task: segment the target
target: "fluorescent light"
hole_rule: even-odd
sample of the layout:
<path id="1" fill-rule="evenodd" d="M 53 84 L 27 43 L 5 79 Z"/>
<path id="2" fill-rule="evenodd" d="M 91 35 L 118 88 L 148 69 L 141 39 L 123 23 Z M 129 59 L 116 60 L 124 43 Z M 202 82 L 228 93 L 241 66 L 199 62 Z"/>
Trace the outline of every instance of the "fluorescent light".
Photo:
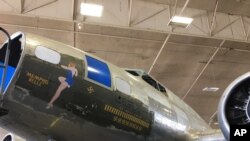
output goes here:
<path id="1" fill-rule="evenodd" d="M 78 23 L 78 29 L 81 30 L 83 25 L 81 24 L 83 23 Z"/>
<path id="2" fill-rule="evenodd" d="M 205 89 L 204 87 L 202 91 L 211 92 L 215 92 L 219 90 L 219 88 L 217 87 L 205 87 Z"/>
<path id="3" fill-rule="evenodd" d="M 102 15 L 103 7 L 102 5 L 91 4 L 85 3 L 81 3 L 81 11 L 80 11 L 82 15 L 92 16 L 99 17 Z"/>
<path id="4" fill-rule="evenodd" d="M 177 16 L 173 16 L 171 20 L 170 21 L 169 25 L 176 26 L 185 27 L 185 28 L 192 23 L 193 19 L 194 18 L 185 17 Z"/>
<path id="5" fill-rule="evenodd" d="M 191 18 L 186 17 L 174 16 L 171 21 L 174 22 L 179 23 L 188 24 L 192 23 L 193 19 Z"/>
<path id="6" fill-rule="evenodd" d="M 218 122 L 214 122 L 214 125 L 219 125 L 219 123 Z"/>

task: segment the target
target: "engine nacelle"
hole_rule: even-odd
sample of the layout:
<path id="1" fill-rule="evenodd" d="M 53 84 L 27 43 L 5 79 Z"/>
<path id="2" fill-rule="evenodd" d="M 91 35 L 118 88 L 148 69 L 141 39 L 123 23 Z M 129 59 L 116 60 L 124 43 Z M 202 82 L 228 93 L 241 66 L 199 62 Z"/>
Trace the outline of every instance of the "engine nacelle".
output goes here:
<path id="1" fill-rule="evenodd" d="M 221 129 L 226 139 L 229 140 L 230 134 L 230 124 L 237 125 L 250 125 L 250 103 L 249 105 L 250 97 L 250 72 L 247 73 L 242 75 L 235 80 L 227 87 L 222 96 L 220 100 L 218 112 L 218 119 L 220 126 Z"/>

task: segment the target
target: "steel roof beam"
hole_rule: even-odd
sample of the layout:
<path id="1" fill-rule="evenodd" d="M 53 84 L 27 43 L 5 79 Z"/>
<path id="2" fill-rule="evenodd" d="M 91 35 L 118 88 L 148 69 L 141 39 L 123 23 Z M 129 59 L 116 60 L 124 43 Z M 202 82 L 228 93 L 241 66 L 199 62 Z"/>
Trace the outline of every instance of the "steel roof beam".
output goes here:
<path id="1" fill-rule="evenodd" d="M 186 100 L 185 99 L 188 95 L 192 89 L 195 85 L 196 83 L 204 72 L 210 63 L 211 63 L 215 56 L 222 47 L 226 40 L 222 40 L 224 41 L 221 41 L 220 45 L 219 45 L 213 54 L 210 58 L 209 60 L 203 68 L 197 77 L 193 82 L 192 84 L 186 93 L 182 98 L 182 100 Z"/>
<path id="2" fill-rule="evenodd" d="M 151 66 L 150 67 L 149 72 L 148 70 L 148 74 L 150 74 L 153 68 L 156 63 L 156 62 L 158 59 L 165 46 L 171 35 L 172 34 L 168 34 L 166 38 L 159 51 Z"/>
<path id="3" fill-rule="evenodd" d="M 131 24 L 131 18 L 132 10 L 132 6 L 133 0 L 128 0 L 129 6 L 128 19 L 128 24 L 127 24 L 130 28 Z"/>
<path id="4" fill-rule="evenodd" d="M 134 26 L 139 24 L 157 15 L 161 13 L 167 9 L 168 8 L 164 8 L 155 13 L 146 18 L 143 19 L 135 23 L 132 23 L 131 26 Z"/>

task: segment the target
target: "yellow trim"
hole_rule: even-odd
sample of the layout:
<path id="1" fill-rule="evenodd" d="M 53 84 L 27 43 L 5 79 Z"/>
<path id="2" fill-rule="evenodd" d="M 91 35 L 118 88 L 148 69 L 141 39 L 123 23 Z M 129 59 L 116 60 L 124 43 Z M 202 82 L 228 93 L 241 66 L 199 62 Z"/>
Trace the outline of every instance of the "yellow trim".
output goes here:
<path id="1" fill-rule="evenodd" d="M 147 122 L 134 116 L 130 114 L 113 107 L 114 106 L 107 105 L 107 103 L 104 107 L 104 111 L 106 111 L 113 114 L 114 116 L 115 114 L 113 121 L 117 121 L 116 122 L 121 124 L 124 125 L 128 126 L 137 130 L 140 130 L 142 125 L 143 127 L 148 128 L 150 124 Z M 122 118 L 119 118 L 120 116 Z M 127 120 L 127 125 L 126 123 Z M 117 117 L 118 115 L 119 117 Z"/>

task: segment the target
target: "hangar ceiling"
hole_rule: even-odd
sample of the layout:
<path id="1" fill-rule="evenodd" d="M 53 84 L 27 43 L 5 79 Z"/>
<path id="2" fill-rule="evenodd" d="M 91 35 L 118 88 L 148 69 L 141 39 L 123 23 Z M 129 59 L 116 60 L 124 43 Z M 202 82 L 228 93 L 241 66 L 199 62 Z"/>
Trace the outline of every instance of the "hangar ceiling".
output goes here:
<path id="1" fill-rule="evenodd" d="M 124 68 L 134 68 L 143 69 L 148 72 L 152 66 L 150 74 L 183 99 L 192 107 L 208 122 L 212 121 L 216 111 L 220 97 L 229 83 L 241 74 L 249 71 L 250 63 L 250 44 L 249 39 L 250 25 L 249 10 L 250 0 L 178 0 L 177 5 L 175 0 L 45 0 L 41 1 L 37 0 L 0 0 L 0 25 L 12 33 L 18 31 L 34 33 L 48 37 L 84 50 Z M 102 4 L 104 7 L 104 12 L 101 18 L 88 17 L 80 15 L 80 2 L 85 2 Z M 168 26 L 168 22 L 173 15 L 180 15 L 194 17 L 194 22 L 187 28 L 181 28 Z M 218 92 L 205 92 L 201 90 L 206 87 L 219 87 Z M 161 48 L 162 48 L 158 58 L 153 65 L 155 59 Z M 3 42 L 3 37 L 1 36 L 0 41 Z"/>

